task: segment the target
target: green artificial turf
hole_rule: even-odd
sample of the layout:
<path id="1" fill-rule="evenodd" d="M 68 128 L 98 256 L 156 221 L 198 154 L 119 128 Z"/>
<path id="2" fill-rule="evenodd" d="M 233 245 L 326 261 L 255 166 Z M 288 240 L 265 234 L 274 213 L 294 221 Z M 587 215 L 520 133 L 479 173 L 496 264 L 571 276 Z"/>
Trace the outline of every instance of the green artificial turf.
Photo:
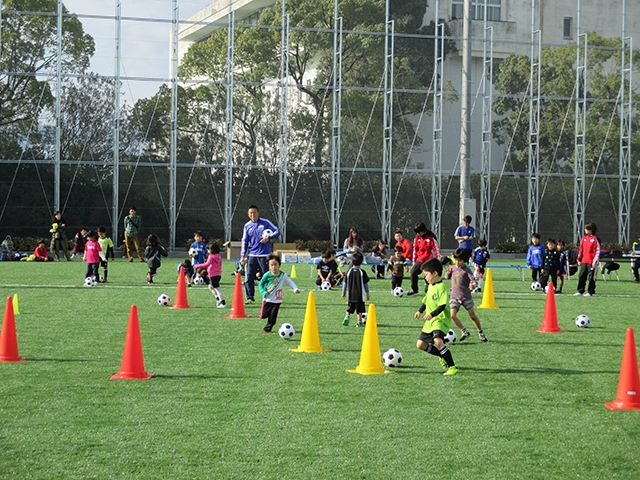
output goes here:
<path id="1" fill-rule="evenodd" d="M 161 293 L 176 297 L 176 258 L 165 261 L 153 286 L 145 284 L 146 265 L 118 260 L 110 265 L 109 283 L 90 288 L 82 287 L 85 266 L 81 261 L 54 263 L 0 262 L 0 296 L 3 312 L 6 297 L 18 293 L 20 314 L 15 316 L 20 355 L 27 359 L 22 363 L 0 363 L 0 479 L 146 478 L 329 479 L 433 478 L 462 479 L 637 479 L 640 471 L 640 411 L 609 411 L 603 404 L 616 398 L 626 328 L 639 325 L 640 286 L 630 281 L 624 264 L 620 281 L 598 281 L 596 297 L 573 297 L 577 280 L 567 281 L 564 294 L 555 296 L 559 326 L 567 331 L 557 334 L 538 333 L 547 297 L 529 289 L 530 280 L 521 281 L 517 270 L 493 269 L 493 286 L 498 309 L 477 309 L 490 342 L 481 343 L 466 312 L 459 314 L 473 337 L 451 348 L 460 373 L 446 378 L 436 358 L 414 348 L 423 322 L 412 318 L 420 303 L 418 298 L 391 296 L 389 279 L 371 281 L 371 300 L 376 306 L 380 353 L 393 346 L 403 352 L 404 362 L 390 375 L 362 375 L 346 372 L 359 364 L 364 330 L 341 325 L 346 306 L 338 291 L 317 291 L 308 264 L 296 265 L 300 295 L 286 288 L 278 323 L 291 322 L 298 332 L 291 342 L 263 333 L 258 303 L 245 307 L 250 319 L 226 319 L 229 310 L 216 309 L 214 297 L 204 285 L 187 289 L 189 309 L 172 309 L 156 304 Z M 149 381 L 109 380 L 120 369 L 131 304 L 137 304 L 146 371 L 155 375 Z M 296 354 L 310 290 L 314 292 L 321 346 L 330 352 Z M 233 264 L 225 262 L 222 288 L 230 305 L 234 290 Z M 583 312 L 593 320 L 590 329 L 577 329 L 572 319 Z M 288 274 L 293 266 L 282 265 Z"/>

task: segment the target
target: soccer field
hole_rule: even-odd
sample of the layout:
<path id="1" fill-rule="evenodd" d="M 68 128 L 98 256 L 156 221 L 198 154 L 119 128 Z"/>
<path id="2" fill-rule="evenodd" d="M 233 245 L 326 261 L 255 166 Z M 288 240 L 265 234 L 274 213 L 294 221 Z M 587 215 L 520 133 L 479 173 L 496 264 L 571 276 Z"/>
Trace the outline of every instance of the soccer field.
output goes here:
<path id="1" fill-rule="evenodd" d="M 362 375 L 346 372 L 359 364 L 364 329 L 341 326 L 346 306 L 338 291 L 317 291 L 311 265 L 296 265 L 299 295 L 286 288 L 278 323 L 291 322 L 298 331 L 291 342 L 261 331 L 265 321 L 258 319 L 259 303 L 246 307 L 247 319 L 227 319 L 230 310 L 216 309 L 214 297 L 204 285 L 187 289 L 189 309 L 171 309 L 157 304 L 159 294 L 176 295 L 176 259 L 165 260 L 153 285 L 145 282 L 146 265 L 119 259 L 110 264 L 109 283 L 89 288 L 82 286 L 85 266 L 81 261 L 54 263 L 0 262 L 0 295 L 3 313 L 7 296 L 18 294 L 19 313 L 15 319 L 20 355 L 27 359 L 21 363 L 0 363 L 0 479 L 82 478 L 349 479 L 418 478 L 475 479 L 638 479 L 640 474 L 640 411 L 609 411 L 603 404 L 615 400 L 626 329 L 640 326 L 640 285 L 630 281 L 625 264 L 620 271 L 621 281 L 599 281 L 595 297 L 574 297 L 577 280 L 566 281 L 563 294 L 555 296 L 560 334 L 538 333 L 547 297 L 531 290 L 515 269 L 493 269 L 493 288 L 498 309 L 477 309 L 489 341 L 482 344 L 465 311 L 459 315 L 473 336 L 451 347 L 459 374 L 446 378 L 436 358 L 414 347 L 423 322 L 412 317 L 421 301 L 414 297 L 393 297 L 389 280 L 371 280 L 371 301 L 376 307 L 380 352 L 396 347 L 404 354 L 403 364 L 388 375 Z M 130 307 L 137 304 L 145 367 L 154 377 L 147 381 L 109 380 L 120 369 Z M 320 341 L 325 353 L 291 353 L 299 343 L 309 292 L 314 290 Z M 229 305 L 234 295 L 233 263 L 224 262 L 222 288 Z M 583 312 L 591 318 L 591 327 L 579 330 L 572 319 Z M 285 264 L 282 269 L 290 274 L 292 265 Z"/>

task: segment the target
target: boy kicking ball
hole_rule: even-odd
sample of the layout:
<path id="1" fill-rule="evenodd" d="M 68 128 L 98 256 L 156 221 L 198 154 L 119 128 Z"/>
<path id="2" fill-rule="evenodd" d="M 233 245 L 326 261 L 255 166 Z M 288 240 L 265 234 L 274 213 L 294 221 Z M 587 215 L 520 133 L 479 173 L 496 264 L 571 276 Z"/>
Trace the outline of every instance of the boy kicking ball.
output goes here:
<path id="1" fill-rule="evenodd" d="M 423 317 L 425 322 L 416 345 L 417 348 L 438 357 L 442 366 L 448 370 L 443 375 L 455 375 L 458 370 L 454 362 L 450 351 L 444 342 L 445 332 L 448 332 L 452 325 L 449 308 L 448 291 L 442 280 L 442 265 L 438 259 L 433 258 L 425 262 L 422 266 L 424 277 L 428 284 L 427 292 L 418 311 L 413 316 L 418 319 L 424 312 L 429 311 Z"/>

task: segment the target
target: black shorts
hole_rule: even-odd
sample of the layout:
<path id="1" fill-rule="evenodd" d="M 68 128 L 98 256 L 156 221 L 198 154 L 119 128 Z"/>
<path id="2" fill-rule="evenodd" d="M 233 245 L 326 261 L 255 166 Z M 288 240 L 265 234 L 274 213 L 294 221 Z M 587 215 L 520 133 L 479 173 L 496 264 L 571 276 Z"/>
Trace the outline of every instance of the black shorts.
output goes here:
<path id="1" fill-rule="evenodd" d="M 268 319 L 268 324 L 272 326 L 276 325 L 279 310 L 281 303 L 263 302 L 261 307 L 260 316 L 261 319 Z"/>
<path id="2" fill-rule="evenodd" d="M 209 278 L 209 285 L 213 288 L 219 288 L 220 286 L 220 284 L 221 276 L 214 276 Z"/>
<path id="3" fill-rule="evenodd" d="M 432 341 L 436 338 L 441 338 L 444 342 L 445 333 L 442 331 L 438 330 L 434 330 L 433 332 L 427 333 L 421 331 L 419 338 L 419 340 L 423 342 L 424 343 L 431 344 L 435 343 Z"/>
<path id="4" fill-rule="evenodd" d="M 348 304 L 347 313 L 351 314 L 355 312 L 358 313 L 365 313 L 366 309 L 365 308 L 365 303 L 361 301 L 359 302 L 349 302 Z"/>

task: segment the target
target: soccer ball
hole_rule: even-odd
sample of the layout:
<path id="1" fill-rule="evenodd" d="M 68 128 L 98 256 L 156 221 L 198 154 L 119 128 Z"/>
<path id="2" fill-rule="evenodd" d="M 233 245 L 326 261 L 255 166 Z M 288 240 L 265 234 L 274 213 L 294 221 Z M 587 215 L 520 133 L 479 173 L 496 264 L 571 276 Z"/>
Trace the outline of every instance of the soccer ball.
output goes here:
<path id="1" fill-rule="evenodd" d="M 270 229 L 265 229 L 264 231 L 263 229 L 262 237 L 265 238 L 269 238 L 273 236 L 274 234 L 274 232 Z"/>
<path id="2" fill-rule="evenodd" d="M 195 248 L 190 248 L 188 253 L 189 257 L 193 258 L 197 256 L 198 254 L 198 250 Z"/>
<path id="3" fill-rule="evenodd" d="M 447 343 L 451 344 L 455 343 L 457 339 L 457 335 L 453 329 L 449 329 L 448 333 L 445 335 L 444 339 L 445 343 Z"/>
<path id="4" fill-rule="evenodd" d="M 404 289 L 401 287 L 395 287 L 393 291 L 393 295 L 397 297 L 402 297 L 404 294 Z"/>
<path id="5" fill-rule="evenodd" d="M 368 313 L 367 312 L 363 312 L 365 313 L 362 313 L 362 323 L 366 325 L 367 317 Z"/>
<path id="6" fill-rule="evenodd" d="M 324 281 L 326 282 L 322 282 L 320 286 L 320 289 L 326 291 L 331 290 L 331 284 L 332 283 Z"/>
<path id="7" fill-rule="evenodd" d="M 383 355 L 383 361 L 386 367 L 396 367 L 400 365 L 403 359 L 402 354 L 399 350 L 393 348 L 386 351 Z"/>
<path id="8" fill-rule="evenodd" d="M 91 277 L 86 277 L 84 281 L 84 286 L 89 287 L 91 287 L 95 285 L 95 282 L 93 278 Z"/>
<path id="9" fill-rule="evenodd" d="M 279 336 L 284 339 L 288 340 L 293 338 L 295 334 L 295 330 L 293 326 L 289 323 L 283 323 L 280 327 L 278 331 Z"/>
<path id="10" fill-rule="evenodd" d="M 542 289 L 541 285 L 538 281 L 534 281 L 533 283 L 532 281 L 530 288 L 534 291 L 538 291 Z"/>
<path id="11" fill-rule="evenodd" d="M 200 276 L 196 276 L 194 279 L 194 283 L 198 285 L 203 285 L 205 283 L 204 278 Z"/>
<path id="12" fill-rule="evenodd" d="M 158 304 L 165 306 L 168 306 L 170 302 L 170 298 L 169 296 L 165 294 L 161 294 L 158 298 L 157 300 Z"/>
<path id="13" fill-rule="evenodd" d="M 576 326 L 580 328 L 586 328 L 590 326 L 590 318 L 586 315 L 584 314 L 580 314 L 582 315 L 578 315 L 575 319 Z"/>

